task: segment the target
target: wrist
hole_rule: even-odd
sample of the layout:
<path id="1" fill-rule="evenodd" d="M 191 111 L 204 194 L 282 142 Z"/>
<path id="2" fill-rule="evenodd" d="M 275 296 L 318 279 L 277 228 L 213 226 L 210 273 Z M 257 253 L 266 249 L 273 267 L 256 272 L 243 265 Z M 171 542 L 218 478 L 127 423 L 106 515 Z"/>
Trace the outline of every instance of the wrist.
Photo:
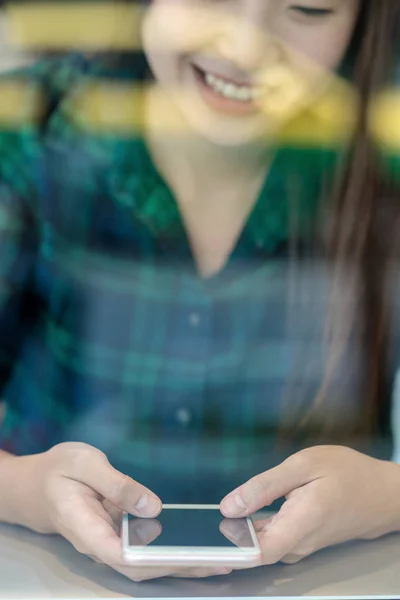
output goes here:
<path id="1" fill-rule="evenodd" d="M 42 455 L 17 456 L 9 454 L 5 454 L 0 460 L 0 521 L 12 524 L 20 525 L 38 531 L 47 530 L 46 526 L 43 527 L 40 495 L 40 491 L 43 486 L 40 481 L 40 459 Z"/>
<path id="2" fill-rule="evenodd" d="M 382 504 L 378 509 L 386 519 L 385 520 L 385 530 L 383 534 L 398 532 L 400 532 L 400 465 L 392 462 L 382 462 L 382 480 L 381 480 L 383 495 L 383 500 Z"/>

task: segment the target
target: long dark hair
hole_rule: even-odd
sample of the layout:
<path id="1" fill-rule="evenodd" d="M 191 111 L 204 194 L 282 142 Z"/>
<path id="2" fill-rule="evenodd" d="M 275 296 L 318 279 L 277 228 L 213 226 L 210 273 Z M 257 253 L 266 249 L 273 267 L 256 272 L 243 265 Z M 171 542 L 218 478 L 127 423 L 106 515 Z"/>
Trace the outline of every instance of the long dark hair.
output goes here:
<path id="1" fill-rule="evenodd" d="M 369 131 L 369 117 L 371 104 L 382 89 L 389 84 L 393 71 L 399 30 L 400 0 L 363 0 L 359 22 L 351 48 L 354 60 L 352 66 L 352 79 L 360 98 L 358 121 L 350 148 L 338 169 L 336 184 L 329 194 L 329 229 L 324 241 L 324 253 L 330 264 L 332 279 L 329 308 L 325 325 L 325 333 L 329 349 L 324 376 L 311 407 L 308 400 L 292 387 L 282 427 L 285 439 L 311 436 L 315 442 L 345 442 L 358 440 L 363 448 L 371 440 L 378 439 L 390 429 L 390 401 L 393 371 L 391 313 L 388 297 L 389 266 L 395 251 L 396 227 L 399 222 L 400 196 L 397 190 L 382 173 L 376 148 Z M 356 343 L 359 355 L 358 384 L 348 382 L 351 395 L 357 393 L 358 399 L 346 397 L 346 377 L 349 348 L 354 348 Z M 357 405 L 357 417 L 351 416 L 352 406 Z"/>

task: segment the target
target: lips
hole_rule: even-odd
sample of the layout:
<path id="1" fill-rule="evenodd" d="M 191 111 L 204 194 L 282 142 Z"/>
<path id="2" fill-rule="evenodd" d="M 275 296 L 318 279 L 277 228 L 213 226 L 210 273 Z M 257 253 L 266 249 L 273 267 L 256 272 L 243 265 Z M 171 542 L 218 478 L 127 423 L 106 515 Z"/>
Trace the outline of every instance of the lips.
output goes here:
<path id="1" fill-rule="evenodd" d="M 237 87 L 246 87 L 251 88 L 253 87 L 252 83 L 245 79 L 241 80 L 237 78 L 228 76 L 220 73 L 216 70 L 211 68 L 204 68 L 192 62 L 192 66 L 197 72 L 205 77 L 206 74 L 209 74 L 229 84 L 235 85 Z"/>
<path id="2" fill-rule="evenodd" d="M 255 100 L 255 89 L 247 86 L 239 86 L 229 79 L 220 77 L 202 69 L 196 65 L 191 65 L 194 78 L 200 93 L 203 99 L 212 109 L 225 114 L 231 114 L 234 116 L 242 116 L 253 113 L 258 110 Z"/>

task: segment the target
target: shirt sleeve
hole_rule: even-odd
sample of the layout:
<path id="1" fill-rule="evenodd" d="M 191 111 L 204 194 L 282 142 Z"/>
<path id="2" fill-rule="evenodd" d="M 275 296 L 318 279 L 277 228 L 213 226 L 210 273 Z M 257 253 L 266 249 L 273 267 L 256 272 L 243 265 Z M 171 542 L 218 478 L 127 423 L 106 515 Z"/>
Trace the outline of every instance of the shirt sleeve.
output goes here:
<path id="1" fill-rule="evenodd" d="M 85 70 L 85 59 L 79 55 L 71 55 L 60 59 L 43 60 L 31 66 L 9 73 L 2 73 L 0 77 L 0 398 L 22 344 L 34 324 L 40 309 L 40 299 L 34 290 L 35 268 L 38 243 L 38 206 L 37 183 L 43 137 L 50 114 Z"/>
<path id="2" fill-rule="evenodd" d="M 36 311 L 32 287 L 37 241 L 35 220 L 26 200 L 22 196 L 18 190 L 17 182 L 21 183 L 23 169 L 17 167 L 24 162 L 26 167 L 26 159 L 22 152 L 17 151 L 18 146 L 10 142 L 12 137 L 9 133 L 4 135 L 0 133 L 0 394 L 9 377 L 22 341 L 33 323 Z"/>

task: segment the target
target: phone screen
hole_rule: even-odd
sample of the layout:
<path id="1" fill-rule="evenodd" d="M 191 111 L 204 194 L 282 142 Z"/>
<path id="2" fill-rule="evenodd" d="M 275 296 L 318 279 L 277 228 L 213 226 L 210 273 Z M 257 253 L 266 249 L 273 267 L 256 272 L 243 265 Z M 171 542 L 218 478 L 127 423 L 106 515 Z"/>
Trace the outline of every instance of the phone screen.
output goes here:
<path id="1" fill-rule="evenodd" d="M 172 509 L 164 509 L 156 519 L 145 519 L 129 516 L 128 526 L 130 546 L 169 546 L 238 548 L 253 548 L 254 544 L 247 519 L 225 519 L 218 509 Z"/>

